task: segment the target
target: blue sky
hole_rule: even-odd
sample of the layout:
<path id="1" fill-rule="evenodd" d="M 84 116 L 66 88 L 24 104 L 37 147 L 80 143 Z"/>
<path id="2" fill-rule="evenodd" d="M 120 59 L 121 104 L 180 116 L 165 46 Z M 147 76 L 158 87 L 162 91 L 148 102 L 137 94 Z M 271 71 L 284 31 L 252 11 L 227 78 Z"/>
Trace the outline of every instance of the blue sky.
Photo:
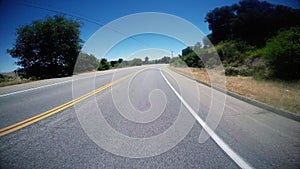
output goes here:
<path id="1" fill-rule="evenodd" d="M 125 55 L 126 55 L 129 60 L 133 58 L 139 58 L 143 59 L 147 56 L 151 59 L 149 60 L 157 59 L 161 58 L 163 56 L 167 56 L 171 57 L 172 53 L 170 52 L 173 51 L 173 56 L 176 55 L 181 52 L 181 50 L 186 45 L 175 39 L 163 35 L 153 34 L 138 34 L 140 35 L 131 36 L 135 39 L 127 38 L 116 45 L 107 53 L 106 57 L 112 59 L 112 60 L 116 60 L 121 57 L 124 56 L 124 51 L 126 51 Z"/>
<path id="2" fill-rule="evenodd" d="M 83 23 L 81 30 L 81 38 L 86 42 L 101 26 L 99 25 L 105 25 L 121 17 L 135 13 L 146 12 L 160 12 L 175 15 L 184 19 L 192 23 L 205 34 L 209 34 L 208 25 L 204 21 L 205 16 L 208 11 L 220 6 L 229 5 L 239 2 L 236 0 L 175 0 L 102 0 L 93 1 L 63 0 L 45 0 L 41 1 L 37 0 L 21 0 L 17 1 L 13 0 L 0 0 L 0 35 L 1 39 L 0 44 L 0 72 L 6 72 L 11 71 L 17 68 L 17 65 L 14 65 L 15 60 L 6 52 L 6 50 L 13 47 L 13 44 L 16 38 L 15 31 L 20 26 L 29 24 L 34 20 L 42 19 L 46 16 L 54 16 L 58 11 L 75 16 L 79 16 L 80 18 L 72 17 L 75 19 Z M 141 52 L 153 51 L 160 52 L 164 54 L 171 53 L 171 50 L 174 51 L 174 55 L 180 54 L 180 48 L 185 45 L 171 38 L 162 36 L 145 34 L 144 36 L 140 35 L 136 36 L 139 40 L 154 43 L 147 48 L 151 48 L 151 50 L 143 49 L 143 47 L 136 48 L 132 48 L 132 45 L 137 47 L 132 40 L 128 39 L 121 42 L 113 48 L 116 51 L 111 51 L 106 55 L 112 59 L 121 57 L 125 58 Z M 268 0 L 269 3 L 281 4 L 297 8 L 299 8 L 299 0 Z M 131 49 L 123 53 L 116 49 Z M 46 8 L 51 10 L 46 10 L 40 8 Z M 92 23 L 97 22 L 98 24 Z"/>

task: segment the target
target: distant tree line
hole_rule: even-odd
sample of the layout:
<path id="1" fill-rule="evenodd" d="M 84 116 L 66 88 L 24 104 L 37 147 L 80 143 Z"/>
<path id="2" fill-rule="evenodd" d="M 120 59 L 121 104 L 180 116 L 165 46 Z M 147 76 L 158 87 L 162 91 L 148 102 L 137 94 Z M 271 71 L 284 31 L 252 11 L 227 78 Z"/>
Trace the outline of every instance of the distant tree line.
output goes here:
<path id="1" fill-rule="evenodd" d="M 145 57 L 144 62 L 142 59 L 138 58 L 134 58 L 130 60 L 124 60 L 121 58 L 117 60 L 108 61 L 106 58 L 102 58 L 100 61 L 100 63 L 98 69 L 100 71 L 116 68 L 126 67 L 135 66 L 139 66 L 147 64 L 158 64 L 163 63 L 168 64 L 171 62 L 171 58 L 166 56 L 162 57 L 163 58 L 153 60 L 149 60 L 149 57 Z"/>

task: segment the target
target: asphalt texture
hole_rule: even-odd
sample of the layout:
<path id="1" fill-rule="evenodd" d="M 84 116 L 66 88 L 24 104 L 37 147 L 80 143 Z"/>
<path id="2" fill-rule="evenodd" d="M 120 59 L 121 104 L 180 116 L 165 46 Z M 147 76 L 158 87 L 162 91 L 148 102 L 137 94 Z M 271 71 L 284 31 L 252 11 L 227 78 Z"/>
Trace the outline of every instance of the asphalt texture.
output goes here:
<path id="1" fill-rule="evenodd" d="M 166 65 L 148 65 L 86 74 L 65 78 L 54 79 L 0 88 L 0 128 L 11 125 L 51 109 L 116 80 L 133 73 L 139 71 L 125 79 L 79 103 L 58 113 L 12 133 L 0 137 L 0 168 L 240 168 L 210 136 L 203 144 L 198 141 L 202 128 L 184 106 L 168 85 L 162 75 L 163 74 L 170 83 L 182 97 L 198 114 L 205 121 L 209 116 L 210 108 L 224 104 L 224 110 L 215 132 L 237 154 L 254 168 L 300 168 L 300 127 L 299 122 L 286 118 L 231 97 L 210 88 L 169 70 Z M 216 91 L 217 96 L 226 97 L 225 102 L 218 98 L 212 103 L 212 93 Z"/>

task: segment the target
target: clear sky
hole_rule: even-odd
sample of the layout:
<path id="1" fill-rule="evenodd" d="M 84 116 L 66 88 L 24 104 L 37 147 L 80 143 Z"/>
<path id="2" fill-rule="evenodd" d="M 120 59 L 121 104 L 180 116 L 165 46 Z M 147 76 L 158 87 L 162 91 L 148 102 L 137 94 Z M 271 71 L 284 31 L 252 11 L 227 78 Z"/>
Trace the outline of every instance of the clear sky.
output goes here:
<path id="1" fill-rule="evenodd" d="M 81 38 L 86 42 L 101 26 L 121 17 L 131 14 L 143 12 L 160 12 L 175 15 L 184 19 L 190 22 L 200 29 L 205 34 L 209 34 L 208 25 L 204 21 L 205 16 L 208 11 L 220 6 L 229 5 L 239 2 L 236 0 L 154 0 L 98 0 L 94 1 L 62 0 L 45 0 L 41 1 L 37 0 L 0 0 L 0 38 L 0 72 L 5 72 L 12 71 L 18 67 L 14 64 L 15 60 L 6 52 L 6 50 L 13 47 L 13 44 L 16 38 L 15 31 L 20 26 L 29 24 L 34 20 L 42 19 L 46 16 L 52 16 L 59 13 L 63 13 L 74 16 L 73 18 L 83 23 L 81 30 Z M 125 54 L 132 58 L 137 53 L 141 54 L 150 51 L 167 54 L 169 50 L 174 50 L 174 55 L 179 54 L 180 48 L 184 46 L 182 43 L 174 41 L 174 39 L 156 35 L 152 36 L 148 34 L 144 36 L 137 36 L 141 40 L 150 40 L 156 44 L 150 46 L 151 50 L 143 50 L 143 48 L 139 48 L 133 49 Z M 299 0 L 268 0 L 268 2 L 276 4 L 281 4 L 296 8 L 299 8 Z M 128 57 L 118 51 L 110 51 L 107 56 L 111 59 L 122 57 Z M 124 40 L 117 46 L 125 46 L 131 43 L 130 40 Z M 170 43 L 167 43 L 168 39 Z M 165 44 L 171 44 L 169 46 Z"/>

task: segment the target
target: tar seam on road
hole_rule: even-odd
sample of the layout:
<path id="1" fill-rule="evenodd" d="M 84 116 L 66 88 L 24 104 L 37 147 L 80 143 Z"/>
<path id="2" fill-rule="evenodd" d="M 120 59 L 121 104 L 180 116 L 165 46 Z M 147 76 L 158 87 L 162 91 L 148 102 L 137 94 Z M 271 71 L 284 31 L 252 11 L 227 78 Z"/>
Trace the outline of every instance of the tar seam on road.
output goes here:
<path id="1" fill-rule="evenodd" d="M 137 71 L 129 74 L 117 80 L 107 84 L 103 86 L 77 98 L 68 102 L 54 108 L 45 112 L 41 113 L 37 115 L 22 121 L 6 127 L 0 129 L 0 137 L 18 130 L 30 125 L 39 121 L 55 114 L 63 110 L 72 106 L 77 103 L 90 97 L 122 81 L 133 75 L 138 73 L 144 69 Z"/>
<path id="2" fill-rule="evenodd" d="M 161 74 L 164 79 L 169 86 L 182 103 L 194 117 L 202 127 L 211 137 L 214 141 L 230 158 L 240 167 L 244 169 L 251 169 L 252 167 L 241 157 L 230 148 L 228 144 L 227 144 L 210 128 L 198 115 L 192 108 L 181 96 L 169 82 L 165 76 L 163 74 L 161 70 L 160 72 Z"/>

